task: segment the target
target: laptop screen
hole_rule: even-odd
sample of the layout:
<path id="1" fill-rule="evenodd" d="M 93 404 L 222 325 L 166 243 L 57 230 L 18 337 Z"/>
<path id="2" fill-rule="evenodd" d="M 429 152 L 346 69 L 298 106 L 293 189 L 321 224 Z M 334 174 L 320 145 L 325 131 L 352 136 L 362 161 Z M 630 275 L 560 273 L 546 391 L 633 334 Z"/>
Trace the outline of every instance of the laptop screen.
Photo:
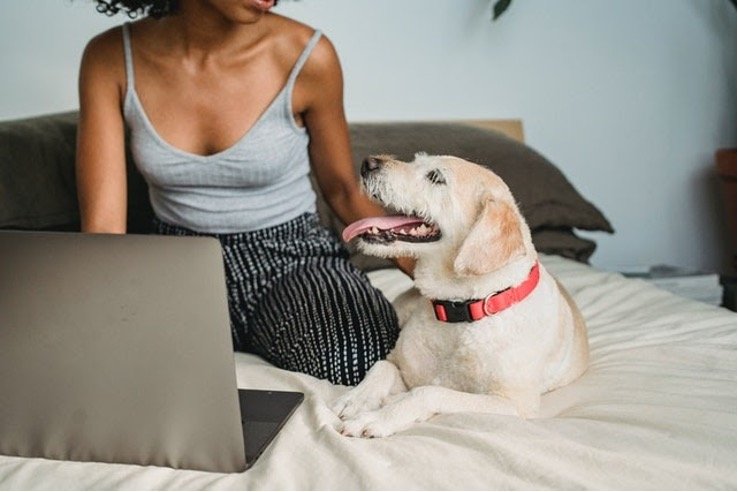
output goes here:
<path id="1" fill-rule="evenodd" d="M 242 471 L 245 465 L 222 257 L 216 238 L 60 233 L 0 232 L 0 454 L 70 460 L 130 463 L 227 472 Z"/>

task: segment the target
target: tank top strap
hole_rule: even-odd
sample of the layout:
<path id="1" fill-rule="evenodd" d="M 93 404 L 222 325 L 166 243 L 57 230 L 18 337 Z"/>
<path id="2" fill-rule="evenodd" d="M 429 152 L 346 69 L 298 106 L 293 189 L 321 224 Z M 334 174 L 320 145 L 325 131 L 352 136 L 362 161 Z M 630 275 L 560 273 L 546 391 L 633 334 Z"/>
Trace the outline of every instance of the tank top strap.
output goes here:
<path id="1" fill-rule="evenodd" d="M 135 79 L 134 75 L 133 58 L 131 43 L 130 26 L 130 22 L 125 22 L 122 27 L 122 31 L 124 51 L 127 85 L 126 91 L 129 93 L 134 90 L 134 83 Z"/>
<path id="2" fill-rule="evenodd" d="M 291 94 L 291 88 L 305 63 L 322 35 L 321 31 L 316 30 L 306 45 L 293 67 L 289 76 L 287 84 L 289 89 L 288 90 Z"/>

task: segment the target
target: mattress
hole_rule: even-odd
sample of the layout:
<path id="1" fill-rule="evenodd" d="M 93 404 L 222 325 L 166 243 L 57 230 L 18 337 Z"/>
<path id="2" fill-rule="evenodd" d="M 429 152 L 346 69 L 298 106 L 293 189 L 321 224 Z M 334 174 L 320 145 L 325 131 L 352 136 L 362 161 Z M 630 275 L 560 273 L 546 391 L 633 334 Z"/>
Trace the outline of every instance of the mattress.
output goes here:
<path id="1" fill-rule="evenodd" d="M 334 428 L 339 422 L 326 405 L 348 388 L 273 367 L 254 355 L 235 354 L 239 387 L 302 391 L 307 398 L 253 468 L 241 474 L 219 474 L 154 467 L 0 457 L 0 489 L 552 489 L 736 489 L 736 315 L 726 310 L 681 298 L 643 282 L 602 271 L 555 256 L 542 256 L 542 262 L 571 292 L 588 322 L 592 361 L 586 373 L 573 384 L 542 396 L 543 413 L 554 417 L 525 420 L 515 417 L 475 413 L 440 415 L 386 439 L 343 438 Z M 411 285 L 409 280 L 397 270 L 371 272 L 371 280 L 392 299 Z"/>

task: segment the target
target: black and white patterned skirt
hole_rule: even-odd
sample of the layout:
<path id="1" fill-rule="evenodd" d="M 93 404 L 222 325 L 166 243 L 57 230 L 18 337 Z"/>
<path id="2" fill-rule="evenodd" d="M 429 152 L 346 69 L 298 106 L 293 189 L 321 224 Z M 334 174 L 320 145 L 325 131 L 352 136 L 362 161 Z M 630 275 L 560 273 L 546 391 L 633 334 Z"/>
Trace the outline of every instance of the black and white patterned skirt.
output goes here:
<path id="1" fill-rule="evenodd" d="M 225 267 L 232 335 L 235 350 L 257 354 L 279 367 L 312 375 L 339 384 L 354 385 L 359 383 L 372 365 L 385 357 L 395 344 L 399 331 L 396 315 L 389 301 L 369 283 L 368 278 L 348 261 L 348 252 L 332 232 L 320 225 L 317 214 L 308 213 L 280 225 L 250 232 L 227 234 L 205 234 L 154 219 L 157 234 L 212 236 L 221 242 Z"/>

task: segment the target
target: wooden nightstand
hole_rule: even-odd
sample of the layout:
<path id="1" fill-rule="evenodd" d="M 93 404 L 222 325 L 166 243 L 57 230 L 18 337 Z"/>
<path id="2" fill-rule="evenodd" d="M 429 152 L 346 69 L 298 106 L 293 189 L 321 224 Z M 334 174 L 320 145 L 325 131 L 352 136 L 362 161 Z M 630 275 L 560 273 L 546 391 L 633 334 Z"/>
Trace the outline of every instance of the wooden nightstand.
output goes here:
<path id="1" fill-rule="evenodd" d="M 730 246 L 733 252 L 732 263 L 730 272 L 721 276 L 721 283 L 724 288 L 723 306 L 736 312 L 736 197 L 736 149 L 720 149 L 715 154 L 715 161 L 716 169 L 720 182 L 721 194 L 723 199 L 724 209 L 724 219 L 727 226 L 730 239 Z"/>
<path id="2" fill-rule="evenodd" d="M 735 251 L 736 245 L 736 149 L 720 149 L 715 154 L 716 170 L 720 180 L 721 193 L 723 198 L 725 218 L 732 240 L 732 246 Z M 735 254 L 733 267 L 735 268 Z"/>
<path id="3" fill-rule="evenodd" d="M 723 288 L 723 299 L 722 306 L 735 312 L 736 312 L 736 275 L 721 275 L 720 280 L 721 284 Z"/>

